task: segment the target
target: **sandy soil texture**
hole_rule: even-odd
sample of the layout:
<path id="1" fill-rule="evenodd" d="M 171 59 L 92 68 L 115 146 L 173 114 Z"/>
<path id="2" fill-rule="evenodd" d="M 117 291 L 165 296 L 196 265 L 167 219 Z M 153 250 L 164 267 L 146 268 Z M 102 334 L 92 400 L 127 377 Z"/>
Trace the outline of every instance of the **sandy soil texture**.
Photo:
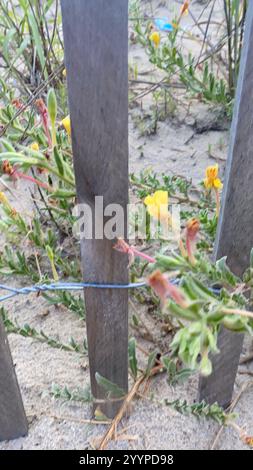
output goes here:
<path id="1" fill-rule="evenodd" d="M 0 443 L 0 449 L 86 449 L 95 447 L 107 429 L 105 425 L 88 422 L 92 417 L 91 404 L 77 404 L 73 402 L 53 399 L 50 394 L 53 384 L 72 389 L 83 388 L 89 385 L 88 358 L 77 353 L 52 348 L 47 345 L 10 333 L 9 341 L 29 423 L 29 436 L 12 441 Z M 195 100 L 183 106 L 179 104 L 176 113 L 167 116 L 165 120 L 158 122 L 157 133 L 150 135 L 143 135 L 143 122 L 148 123 L 151 115 L 153 102 L 152 95 L 148 94 L 142 100 L 132 102 L 129 111 L 129 135 L 130 171 L 137 173 L 145 168 L 152 167 L 159 173 L 177 174 L 192 178 L 197 185 L 203 178 L 206 165 L 219 162 L 223 176 L 227 150 L 229 124 L 224 120 L 217 124 L 217 113 Z M 171 408 L 152 403 L 147 399 L 141 398 L 134 401 L 128 416 L 123 419 L 119 428 L 117 438 L 109 444 L 109 449 L 207 449 L 211 447 L 219 428 L 218 424 L 206 420 L 198 421 L 194 416 L 184 417 Z M 81 344 L 86 336 L 85 322 L 63 307 L 49 306 L 45 299 L 32 296 L 16 298 L 5 303 L 10 316 L 22 325 L 26 323 L 65 343 L 72 337 Z M 154 397 L 167 398 L 171 401 L 178 398 L 193 403 L 197 396 L 198 377 L 194 376 L 181 385 L 169 386 L 164 375 L 156 377 L 151 383 L 150 388 Z M 246 429 L 249 434 L 253 434 L 253 390 L 249 387 L 242 395 L 234 411 L 238 414 L 237 422 Z M 160 75 L 153 71 L 145 53 L 139 45 L 130 43 L 129 64 L 138 64 L 139 77 L 147 81 L 153 80 Z M 142 0 L 143 12 L 151 16 L 171 16 L 174 8 L 180 8 L 177 1 Z M 218 449 L 247 449 L 235 431 L 229 428 L 223 431 L 217 443 Z M 243 384 L 252 379 L 253 369 L 253 362 L 240 366 L 236 381 L 234 396 L 237 396 Z M 183 47 L 197 54 L 201 46 L 199 42 L 190 38 L 185 34 Z M 197 18 L 206 2 L 200 1 L 192 1 L 192 11 Z M 217 0 L 214 15 L 220 23 L 222 2 Z M 192 21 L 189 16 L 182 19 L 186 31 L 191 31 Z M 252 352 L 252 342 L 246 339 L 243 354 L 246 355 Z M 149 343 L 139 338 L 137 333 L 138 341 L 147 349 L 154 347 Z M 142 310 L 143 317 L 148 324 L 148 313 Z M 140 93 L 148 85 L 138 84 Z M 193 32 L 201 38 L 200 34 L 194 27 Z M 141 361 L 145 360 L 141 352 L 138 352 Z M 28 202 L 29 192 L 23 193 Z M 207 18 L 208 10 L 203 14 L 203 19 Z M 213 36 L 218 35 L 214 25 Z M 133 311 L 130 304 L 130 316 Z M 131 34 L 131 21 L 129 27 Z M 15 278 L 11 282 L 15 284 Z"/>

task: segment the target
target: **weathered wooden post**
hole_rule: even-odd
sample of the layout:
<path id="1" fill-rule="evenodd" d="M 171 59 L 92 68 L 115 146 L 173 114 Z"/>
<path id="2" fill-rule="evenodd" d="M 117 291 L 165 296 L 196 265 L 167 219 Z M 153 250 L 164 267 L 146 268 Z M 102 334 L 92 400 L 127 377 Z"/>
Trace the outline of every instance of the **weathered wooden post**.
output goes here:
<path id="1" fill-rule="evenodd" d="M 249 1 L 248 8 L 243 49 L 236 95 L 233 120 L 231 130 L 229 154 L 226 166 L 226 172 L 223 193 L 222 209 L 219 222 L 214 257 L 218 259 L 226 255 L 229 266 L 234 273 L 241 276 L 249 264 L 250 251 L 253 246 L 253 193 L 252 189 L 253 175 L 253 53 L 252 49 L 253 39 L 253 2 Z M 231 401 L 235 378 L 237 371 L 243 340 L 243 334 L 232 333 L 227 330 L 222 329 L 219 335 L 219 343 L 220 354 L 213 357 L 213 372 L 211 376 L 200 379 L 199 398 L 211 403 L 216 401 L 225 408 Z"/>
<path id="2" fill-rule="evenodd" d="M 112 203 L 120 204 L 126 217 L 126 206 L 128 202 L 128 0 L 62 0 L 62 9 L 69 102 L 72 130 L 72 142 L 77 189 L 78 203 L 88 203 L 92 209 L 94 223 L 95 219 L 95 196 L 103 196 L 103 208 Z M 87 288 L 85 294 L 90 369 L 92 392 L 95 398 L 103 399 L 106 393 L 98 385 L 95 378 L 96 371 L 126 391 L 128 386 L 128 293 L 126 289 L 97 289 Z M 127 261 L 126 257 L 112 249 L 113 241 L 106 239 L 102 231 L 90 240 L 85 239 L 81 241 L 83 275 L 85 282 L 128 284 Z M 119 408 L 119 402 L 108 402 L 101 406 L 103 412 L 109 417 L 113 417 Z M 126 236 L 126 225 L 122 236 Z M 102 216 L 104 226 L 106 218 Z"/>
<path id="3" fill-rule="evenodd" d="M 0 317 L 0 441 L 14 439 L 26 435 L 28 431 L 28 426 L 19 389 L 9 347 L 8 342 L 3 323 Z"/>

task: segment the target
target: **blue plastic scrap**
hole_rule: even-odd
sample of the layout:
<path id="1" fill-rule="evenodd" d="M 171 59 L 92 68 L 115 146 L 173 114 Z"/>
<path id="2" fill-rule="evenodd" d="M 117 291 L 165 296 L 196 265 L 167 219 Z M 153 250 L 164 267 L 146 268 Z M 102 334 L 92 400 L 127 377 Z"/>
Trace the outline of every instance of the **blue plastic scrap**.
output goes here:
<path id="1" fill-rule="evenodd" d="M 156 18 L 154 21 L 154 22 L 156 26 L 160 31 L 167 32 L 171 32 L 175 29 L 174 28 L 172 24 L 167 21 L 169 21 L 168 18 L 164 17 L 162 18 Z"/>

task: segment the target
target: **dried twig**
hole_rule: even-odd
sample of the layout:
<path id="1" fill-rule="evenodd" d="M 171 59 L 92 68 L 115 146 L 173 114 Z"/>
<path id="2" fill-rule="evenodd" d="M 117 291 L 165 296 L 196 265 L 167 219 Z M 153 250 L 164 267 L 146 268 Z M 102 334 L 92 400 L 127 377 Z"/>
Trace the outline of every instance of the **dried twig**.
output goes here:
<path id="1" fill-rule="evenodd" d="M 234 409 L 239 401 L 242 395 L 249 387 L 253 385 L 253 380 L 249 380 L 242 385 L 237 395 L 229 407 L 227 411 L 231 413 Z M 210 450 L 215 450 L 216 448 L 221 435 L 225 427 L 223 424 L 219 429 L 212 444 L 210 448 Z"/>
<path id="2" fill-rule="evenodd" d="M 141 385 L 152 376 L 156 375 L 158 373 L 162 370 L 162 365 L 158 365 L 153 368 L 148 377 L 144 374 L 141 376 L 139 378 L 134 384 L 125 399 L 119 411 L 113 420 L 109 428 L 106 432 L 104 436 L 99 445 L 99 450 L 104 450 L 107 446 L 109 442 L 114 436 L 118 425 L 127 411 L 128 408 L 131 402 L 137 394 Z"/>

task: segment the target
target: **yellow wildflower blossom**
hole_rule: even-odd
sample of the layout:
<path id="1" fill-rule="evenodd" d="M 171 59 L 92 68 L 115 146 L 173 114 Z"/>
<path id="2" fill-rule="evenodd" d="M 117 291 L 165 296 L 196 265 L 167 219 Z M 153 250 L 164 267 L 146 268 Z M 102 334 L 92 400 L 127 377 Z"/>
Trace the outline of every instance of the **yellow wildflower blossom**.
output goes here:
<path id="1" fill-rule="evenodd" d="M 208 189 L 213 189 L 211 188 L 218 189 L 222 189 L 223 185 L 221 181 L 218 176 L 219 168 L 218 164 L 215 164 L 217 165 L 207 167 L 206 170 L 206 177 L 204 180 L 204 184 L 207 190 Z"/>
<path id="2" fill-rule="evenodd" d="M 153 217 L 157 219 L 162 220 L 167 219 L 169 215 L 168 210 L 168 205 L 169 201 L 168 196 L 168 191 L 158 190 L 153 195 L 149 195 L 145 198 L 144 203 L 147 207 L 149 214 Z"/>
<path id="3" fill-rule="evenodd" d="M 1 203 L 5 206 L 10 207 L 9 201 L 8 200 L 4 192 L 0 192 L 0 203 Z"/>
<path id="4" fill-rule="evenodd" d="M 62 74 L 65 79 L 67 75 L 66 68 L 64 68 Z"/>
<path id="5" fill-rule="evenodd" d="M 17 213 L 16 209 L 12 208 L 12 207 L 6 196 L 4 192 L 0 192 L 0 202 L 9 212 L 11 216 L 15 217 L 17 214 Z"/>
<path id="6" fill-rule="evenodd" d="M 149 38 L 153 43 L 156 48 L 158 48 L 158 47 L 160 43 L 160 36 L 159 32 L 155 31 L 149 36 Z"/>
<path id="7" fill-rule="evenodd" d="M 30 146 L 31 150 L 38 151 L 39 151 L 39 144 L 37 142 L 33 142 Z"/>
<path id="8" fill-rule="evenodd" d="M 61 121 L 61 125 L 63 125 L 68 135 L 71 136 L 71 124 L 70 117 L 69 115 L 67 116 Z"/>

